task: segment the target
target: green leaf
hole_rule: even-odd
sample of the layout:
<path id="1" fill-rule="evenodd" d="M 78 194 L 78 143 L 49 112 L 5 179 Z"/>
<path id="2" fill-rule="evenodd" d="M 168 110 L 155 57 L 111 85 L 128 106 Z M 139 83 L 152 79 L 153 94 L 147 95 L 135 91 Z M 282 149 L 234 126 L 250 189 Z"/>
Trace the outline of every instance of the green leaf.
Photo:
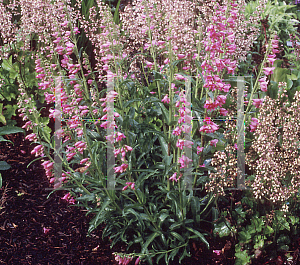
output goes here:
<path id="1" fill-rule="evenodd" d="M 162 113 L 164 120 L 168 126 L 170 126 L 169 113 L 169 112 L 166 108 L 163 103 L 159 102 L 160 108 L 161 106 Z"/>
<path id="2" fill-rule="evenodd" d="M 240 251 L 236 251 L 235 256 L 237 258 L 235 264 L 236 265 L 245 265 L 250 264 L 250 258 L 246 250 L 243 251 L 239 250 Z"/>
<path id="3" fill-rule="evenodd" d="M 13 144 L 13 142 L 4 138 L 3 136 L 0 136 L 0 142 L 4 141 L 9 142 Z"/>
<path id="4" fill-rule="evenodd" d="M 2 176 L 0 172 L 0 190 L 2 187 Z"/>
<path id="5" fill-rule="evenodd" d="M 246 230 L 247 231 L 240 231 L 239 236 L 239 241 L 242 243 L 249 243 L 251 241 L 252 237 L 250 232 Z"/>
<path id="6" fill-rule="evenodd" d="M 115 24 L 119 24 L 119 8 L 121 1 L 122 0 L 119 0 L 117 4 L 116 9 L 114 14 L 114 18 L 113 19 Z"/>
<path id="7" fill-rule="evenodd" d="M 138 219 L 138 223 L 142 230 L 145 230 L 145 225 L 140 215 L 140 213 L 139 213 L 132 208 L 131 207 L 133 206 L 128 206 L 130 207 L 126 207 L 123 211 L 124 215 L 133 214 L 136 218 L 137 221 Z"/>
<path id="8" fill-rule="evenodd" d="M 176 232 L 172 231 L 170 234 L 177 239 L 182 242 L 185 243 L 185 241 L 183 237 L 179 234 Z"/>
<path id="9" fill-rule="evenodd" d="M 4 116 L 0 113 L 0 122 L 5 125 L 6 125 L 6 120 Z"/>
<path id="10" fill-rule="evenodd" d="M 25 133 L 24 129 L 18 127 L 12 126 L 2 126 L 4 127 L 0 127 L 0 135 L 4 135 L 17 133 L 21 132 L 25 134 Z"/>
<path id="11" fill-rule="evenodd" d="M 230 227 L 231 227 L 230 223 L 226 220 L 225 222 L 223 221 L 216 224 L 214 224 L 214 229 L 213 233 L 216 234 L 217 234 L 221 237 L 224 237 L 229 235 L 231 231 Z"/>
<path id="12" fill-rule="evenodd" d="M 203 235 L 203 233 L 202 235 L 199 231 L 192 229 L 194 228 L 186 227 L 187 230 L 194 233 L 196 235 L 200 238 L 202 242 L 206 244 L 207 248 L 209 249 L 210 247 L 208 242 Z"/>
<path id="13" fill-rule="evenodd" d="M 293 81 L 289 79 L 287 79 L 287 88 L 290 89 L 293 85 Z"/>
<path id="14" fill-rule="evenodd" d="M 87 134 L 91 139 L 92 140 L 101 140 L 101 137 L 97 132 L 89 130 L 88 128 L 87 130 Z"/>
<path id="15" fill-rule="evenodd" d="M 0 170 L 7 170 L 11 168 L 11 167 L 8 163 L 4 161 L 0 161 Z"/>
<path id="16" fill-rule="evenodd" d="M 292 75 L 287 75 L 287 79 L 288 78 L 295 81 L 296 80 L 298 79 L 296 75 L 294 74 L 290 74 Z"/>
<path id="17" fill-rule="evenodd" d="M 77 201 L 94 201 L 95 199 L 95 194 L 91 193 L 93 194 L 87 194 L 80 197 L 76 198 Z"/>
<path id="18" fill-rule="evenodd" d="M 155 232 L 151 234 L 148 238 L 143 246 L 141 253 L 144 254 L 146 251 L 149 245 L 156 237 L 160 235 L 158 232 Z"/>
<path id="19" fill-rule="evenodd" d="M 103 220 L 104 212 L 106 208 L 111 202 L 109 198 L 106 198 L 103 203 L 102 203 L 100 208 L 97 214 L 90 222 L 90 226 L 88 230 L 88 234 L 90 234 L 93 230 L 97 228 L 97 227 Z"/>
<path id="20" fill-rule="evenodd" d="M 174 258 L 177 254 L 180 249 L 178 248 L 174 248 L 176 249 L 173 249 L 168 259 L 169 262 L 171 258 L 173 261 L 174 259 Z"/>
<path id="21" fill-rule="evenodd" d="M 158 136 L 159 141 L 161 146 L 162 152 L 164 157 L 168 157 L 168 145 L 166 141 L 162 136 Z"/>

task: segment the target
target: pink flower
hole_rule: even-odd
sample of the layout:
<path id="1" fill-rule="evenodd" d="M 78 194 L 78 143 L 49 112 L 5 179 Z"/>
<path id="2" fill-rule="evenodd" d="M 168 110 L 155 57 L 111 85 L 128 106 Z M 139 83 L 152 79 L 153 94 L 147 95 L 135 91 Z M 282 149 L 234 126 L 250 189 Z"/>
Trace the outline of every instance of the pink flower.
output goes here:
<path id="1" fill-rule="evenodd" d="M 178 80 L 185 80 L 185 77 L 180 74 L 175 74 L 175 79 Z"/>
<path id="2" fill-rule="evenodd" d="M 195 144 L 191 141 L 187 140 L 186 139 L 184 145 L 188 148 L 192 148 L 192 145 Z"/>
<path id="3" fill-rule="evenodd" d="M 86 163 L 89 159 L 90 158 L 85 158 L 81 160 L 80 163 L 81 164 L 82 164 Z"/>
<path id="4" fill-rule="evenodd" d="M 262 77 L 264 78 L 259 79 L 260 85 L 262 91 L 265 92 L 267 91 L 267 88 L 269 80 L 266 80 L 266 76 Z"/>
<path id="5" fill-rule="evenodd" d="M 183 168 L 188 166 L 188 164 L 192 162 L 192 159 L 190 159 L 186 156 L 182 155 L 178 160 L 179 161 L 177 162 L 181 164 L 180 168 Z"/>
<path id="6" fill-rule="evenodd" d="M 118 132 L 116 134 L 116 142 L 120 141 L 125 138 L 127 137 L 122 133 Z"/>
<path id="7" fill-rule="evenodd" d="M 183 150 L 184 144 L 184 140 L 180 139 L 179 138 L 176 144 L 176 147 L 178 147 L 182 150 Z"/>
<path id="8" fill-rule="evenodd" d="M 226 116 L 228 112 L 225 108 L 220 108 L 220 110 L 219 110 L 221 115 L 224 116 Z"/>
<path id="9" fill-rule="evenodd" d="M 250 125 L 250 130 L 251 128 L 250 132 L 254 132 L 256 130 L 259 123 L 257 118 L 252 118 L 251 117 L 252 121 Z"/>
<path id="10" fill-rule="evenodd" d="M 257 108 L 259 108 L 263 102 L 265 100 L 263 99 L 253 99 L 253 105 Z"/>
<path id="11" fill-rule="evenodd" d="M 213 103 L 211 99 L 208 100 L 207 99 L 205 105 L 204 103 L 204 108 L 208 109 L 209 111 L 213 111 L 218 105 L 219 102 L 218 101 L 214 102 Z"/>
<path id="12" fill-rule="evenodd" d="M 52 229 L 45 228 L 44 226 L 43 231 L 46 236 L 50 231 Z"/>
<path id="13" fill-rule="evenodd" d="M 180 60 L 181 59 L 185 58 L 185 55 L 183 54 L 177 54 L 177 56 Z"/>
<path id="14" fill-rule="evenodd" d="M 172 134 L 178 136 L 181 134 L 181 129 L 178 127 L 177 127 L 173 130 Z"/>
<path id="15" fill-rule="evenodd" d="M 214 124 L 203 125 L 200 129 L 199 131 L 202 132 L 209 133 L 213 133 L 219 129 L 218 125 L 217 125 L 213 123 Z"/>
<path id="16" fill-rule="evenodd" d="M 154 64 L 154 63 L 147 61 L 146 60 L 146 64 L 148 68 L 151 68 Z"/>
<path id="17" fill-rule="evenodd" d="M 169 180 L 174 181 L 178 182 L 177 181 L 177 177 L 176 179 L 177 173 L 175 172 L 169 179 Z"/>
<path id="18" fill-rule="evenodd" d="M 138 257 L 135 262 L 135 265 L 138 265 L 140 260 L 140 257 Z"/>
<path id="19" fill-rule="evenodd" d="M 222 251 L 220 250 L 213 250 L 213 254 L 214 253 L 219 256 L 220 254 L 221 256 Z"/>
<path id="20" fill-rule="evenodd" d="M 131 151 L 133 150 L 131 146 L 125 145 L 124 146 L 125 151 L 128 151 L 126 152 Z"/>
<path id="21" fill-rule="evenodd" d="M 271 65 L 275 64 L 273 63 L 278 59 L 269 57 L 267 59 L 270 64 L 271 62 Z"/>
<path id="22" fill-rule="evenodd" d="M 107 141 L 109 141 L 112 145 L 114 142 L 114 135 L 112 134 L 107 136 L 106 137 Z"/>
<path id="23" fill-rule="evenodd" d="M 190 133 L 192 129 L 192 126 L 191 126 L 184 124 L 180 126 L 182 127 L 181 128 L 184 133 Z"/>
<path id="24" fill-rule="evenodd" d="M 226 95 L 219 95 L 217 96 L 217 100 L 219 103 L 220 108 L 221 106 L 221 105 L 225 104 L 226 100 Z"/>
<path id="25" fill-rule="evenodd" d="M 218 139 L 215 139 L 210 141 L 210 145 L 213 146 L 214 144 L 215 148 L 217 143 L 218 143 Z"/>
<path id="26" fill-rule="evenodd" d="M 273 74 L 273 69 L 274 71 L 275 67 L 265 67 L 264 69 L 263 67 L 264 73 L 264 74 L 268 75 Z"/>
<path id="27" fill-rule="evenodd" d="M 115 167 L 114 168 L 115 173 L 122 173 L 128 168 L 128 164 L 123 163 L 121 166 Z"/>
<path id="28" fill-rule="evenodd" d="M 125 185 L 122 189 L 122 191 L 124 191 L 129 187 L 133 190 L 135 190 L 135 183 L 133 182 L 126 182 L 126 187 Z"/>
<path id="29" fill-rule="evenodd" d="M 166 94 L 162 100 L 162 102 L 167 103 L 167 105 L 170 101 L 169 97 L 168 99 L 168 94 Z"/>
<path id="30" fill-rule="evenodd" d="M 204 148 L 205 147 L 199 147 L 198 145 L 197 150 L 197 154 L 201 154 L 199 153 L 202 152 Z"/>

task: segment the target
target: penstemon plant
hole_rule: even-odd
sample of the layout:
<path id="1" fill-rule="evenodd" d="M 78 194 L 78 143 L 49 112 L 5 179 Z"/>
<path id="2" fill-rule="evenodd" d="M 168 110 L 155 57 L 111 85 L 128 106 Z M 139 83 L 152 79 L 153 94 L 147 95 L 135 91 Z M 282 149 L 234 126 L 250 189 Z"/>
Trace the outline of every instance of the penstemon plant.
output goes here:
<path id="1" fill-rule="evenodd" d="M 190 32 L 196 22 L 193 12 L 194 4 L 189 1 L 146 1 L 134 1 L 135 14 L 141 27 L 131 27 L 129 21 L 134 19 L 127 14 L 119 15 L 124 21 L 123 28 L 115 24 L 109 8 L 100 1 L 89 12 L 90 21 L 80 14 L 80 1 L 73 9 L 69 2 L 53 1 L 48 6 L 56 15 L 51 18 L 51 25 L 46 31 L 45 37 L 40 39 L 41 46 L 35 56 L 35 70 L 39 88 L 44 91 L 45 101 L 49 104 L 56 103 L 55 109 L 50 109 L 50 117 L 41 117 L 33 99 L 28 95 L 24 84 L 20 84 L 19 110 L 26 123 L 23 128 L 34 131 L 25 137 L 37 144 L 31 152 L 42 160 L 48 178 L 56 190 L 64 189 L 69 192 L 62 198 L 72 204 L 85 207 L 94 216 L 90 224 L 89 233 L 103 223 L 105 227 L 102 237 L 109 236 L 113 245 L 121 240 L 127 244 L 130 255 L 116 253 L 116 260 L 121 264 L 127 264 L 135 258 L 135 265 L 142 261 L 158 264 L 162 258 L 166 264 L 176 257 L 180 262 L 190 254 L 190 243 L 196 239 L 209 247 L 208 239 L 210 235 L 205 228 L 214 219 L 213 206 L 217 199 L 213 184 L 219 185 L 220 181 L 214 181 L 215 175 L 207 173 L 218 171 L 209 165 L 215 150 L 225 150 L 226 140 L 222 135 L 224 128 L 213 121 L 220 116 L 224 118 L 234 107 L 228 105 L 228 96 L 234 89 L 224 80 L 235 72 L 237 65 L 237 47 L 241 45 L 241 40 L 236 38 L 235 33 L 241 14 L 239 5 L 233 0 L 228 0 L 222 4 L 212 1 L 212 8 L 217 12 L 204 14 L 213 23 L 205 28 L 199 25 Z M 256 81 L 251 92 L 248 105 L 260 106 L 262 100 L 252 98 L 260 85 L 262 92 L 267 90 L 267 81 L 261 74 L 269 75 L 275 69 L 264 66 L 267 61 L 272 65 L 276 48 L 277 43 L 275 37 L 270 42 Z M 95 49 L 96 69 L 92 69 L 87 54 L 77 46 L 77 34 L 84 31 Z M 183 7 L 185 3 L 190 13 L 190 20 L 179 14 L 174 13 L 168 18 L 160 12 L 165 6 L 170 10 Z M 62 127 L 52 135 L 48 125 L 50 118 Z M 51 157 L 53 152 L 62 164 L 62 172 L 57 171 L 57 161 Z M 253 118 L 251 130 L 257 128 L 257 120 Z M 188 32 L 189 44 L 181 39 Z M 57 141 L 61 141 L 61 151 L 56 148 Z M 212 190 L 205 191 L 212 179 Z M 39 19 L 38 28 L 43 26 L 44 20 Z M 180 28 L 178 23 L 184 23 L 185 29 Z M 24 11 L 28 7 L 24 0 Z"/>

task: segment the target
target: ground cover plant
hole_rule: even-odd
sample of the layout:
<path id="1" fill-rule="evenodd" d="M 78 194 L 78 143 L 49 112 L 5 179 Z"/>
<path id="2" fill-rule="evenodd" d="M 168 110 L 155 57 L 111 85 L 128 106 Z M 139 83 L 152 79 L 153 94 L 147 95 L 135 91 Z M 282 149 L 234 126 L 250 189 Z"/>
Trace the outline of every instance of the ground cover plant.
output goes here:
<path id="1" fill-rule="evenodd" d="M 12 102 L 17 94 L 19 115 L 27 123 L 22 127 L 31 133 L 25 137 L 36 144 L 31 153 L 41 160 L 47 176 L 55 191 L 62 190 L 67 191 L 63 199 L 72 205 L 84 207 L 93 218 L 87 232 L 91 233 L 101 224 L 105 225 L 103 236 L 112 239 L 112 246 L 120 241 L 127 245 L 127 253 L 115 253 L 116 260 L 121 264 L 146 262 L 150 264 L 168 264 L 174 259 L 181 262 L 190 255 L 192 243 L 204 244 L 209 249 L 210 238 L 231 238 L 234 245 L 212 250 L 217 256 L 234 249 L 235 264 L 248 264 L 260 259 L 276 259 L 281 252 L 288 263 L 296 259 L 288 253 L 292 241 L 297 240 L 299 220 L 297 206 L 299 185 L 299 90 L 299 43 L 297 6 L 277 1 L 167 1 L 132 1 L 121 8 L 121 1 L 113 8 L 101 1 L 20 1 L 1 1 L 1 21 L 9 30 L 2 34 L 2 65 L 3 87 L 2 100 L 6 105 L 8 119 L 14 114 L 15 106 Z M 242 148 L 245 153 L 245 187 L 235 194 L 238 180 L 238 155 Z M 244 103 L 242 117 L 237 127 L 237 107 Z M 53 131 L 48 125 L 51 119 L 61 126 L 60 130 Z M 41 116 L 43 105 L 50 106 L 50 116 Z M 243 76 L 243 94 L 241 94 L 237 76 Z M 242 134 L 245 139 L 245 145 L 238 140 Z M 61 150 L 57 148 L 57 141 L 61 141 Z M 223 204 L 231 205 L 225 210 Z"/>

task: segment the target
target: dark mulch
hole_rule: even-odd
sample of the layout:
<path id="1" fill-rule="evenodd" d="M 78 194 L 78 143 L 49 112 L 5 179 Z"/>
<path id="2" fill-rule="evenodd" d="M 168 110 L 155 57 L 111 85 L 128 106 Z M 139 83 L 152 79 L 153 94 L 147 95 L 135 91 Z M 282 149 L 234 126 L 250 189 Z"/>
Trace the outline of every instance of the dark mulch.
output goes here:
<path id="1" fill-rule="evenodd" d="M 108 240 L 101 241 L 101 228 L 96 232 L 92 233 L 90 237 L 86 237 L 90 216 L 85 217 L 85 211 L 76 207 L 70 207 L 61 198 L 63 195 L 63 191 L 55 193 L 47 199 L 47 197 L 50 192 L 50 186 L 40 161 L 36 161 L 27 168 L 28 163 L 32 161 L 35 157 L 30 154 L 32 148 L 29 141 L 25 141 L 23 133 L 6 136 L 15 144 L 0 142 L 0 160 L 8 162 L 11 166 L 10 170 L 1 172 L 2 174 L 4 183 L 0 193 L 0 264 L 115 264 L 110 245 Z M 51 229 L 48 234 L 44 234 L 44 228 Z M 27 152 L 22 155 L 21 150 Z"/>

